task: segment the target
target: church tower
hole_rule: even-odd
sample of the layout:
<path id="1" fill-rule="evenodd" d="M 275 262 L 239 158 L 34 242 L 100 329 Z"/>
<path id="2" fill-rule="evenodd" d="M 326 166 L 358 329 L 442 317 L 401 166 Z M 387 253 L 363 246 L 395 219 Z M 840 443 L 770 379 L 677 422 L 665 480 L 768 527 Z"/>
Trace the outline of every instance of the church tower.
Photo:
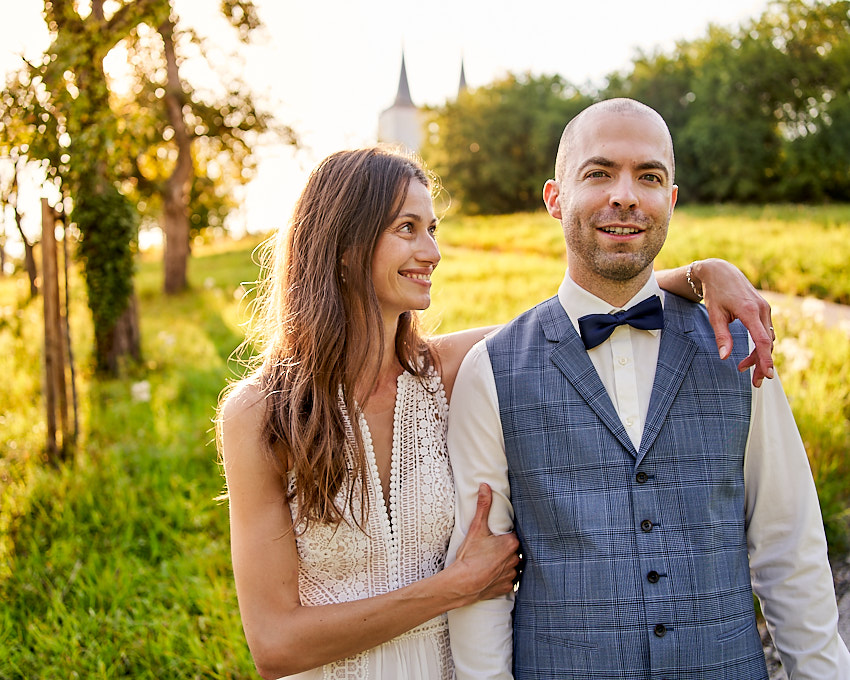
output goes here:
<path id="1" fill-rule="evenodd" d="M 380 114 L 378 125 L 378 141 L 383 143 L 400 144 L 406 147 L 411 151 L 418 152 L 422 143 L 423 131 L 423 120 L 420 112 L 411 99 L 406 71 L 405 59 L 402 52 L 401 69 L 397 94 L 393 105 Z"/>

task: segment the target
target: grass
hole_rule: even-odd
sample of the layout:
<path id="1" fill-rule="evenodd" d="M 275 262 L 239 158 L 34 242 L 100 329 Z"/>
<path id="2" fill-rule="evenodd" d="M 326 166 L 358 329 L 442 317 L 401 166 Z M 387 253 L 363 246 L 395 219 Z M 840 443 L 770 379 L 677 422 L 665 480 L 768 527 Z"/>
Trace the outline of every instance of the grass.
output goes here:
<path id="1" fill-rule="evenodd" d="M 72 317 L 81 410 L 79 445 L 73 460 L 54 468 L 43 463 L 45 433 L 41 388 L 41 300 L 28 304 L 24 278 L 0 279 L 0 367 L 5 379 L 0 396 L 0 602 L 0 680 L 24 678 L 256 678 L 241 629 L 230 569 L 226 505 L 214 499 L 222 491 L 211 424 L 218 392 L 239 369 L 228 357 L 240 341 L 247 310 L 241 283 L 253 280 L 258 272 L 250 257 L 254 241 L 200 248 L 190 266 L 191 292 L 167 299 L 160 294 L 161 268 L 154 255 L 141 259 L 136 284 L 140 303 L 144 363 L 128 367 L 120 380 L 97 381 L 89 374 L 91 333 L 79 278 L 72 279 Z M 443 259 L 436 276 L 430 323 L 443 331 L 504 321 L 554 292 L 564 272 L 563 242 L 559 225 L 543 213 L 492 218 L 449 218 L 441 228 Z M 761 209 L 699 208 L 678 211 L 661 262 L 671 265 L 710 255 L 732 258 L 754 279 L 781 291 L 817 294 L 825 299 L 844 300 L 847 277 L 835 263 L 850 261 L 848 246 L 838 237 L 850 222 L 850 207 L 811 209 L 772 206 Z M 813 319 L 776 310 L 774 316 L 780 339 L 776 359 L 811 459 L 833 550 L 842 550 L 850 481 L 846 452 L 850 446 L 850 396 L 843 372 L 850 363 L 850 337 L 841 330 L 823 331 Z M 812 272 L 822 272 L 816 286 L 805 282 Z M 146 383 L 150 399 L 137 397 Z"/>

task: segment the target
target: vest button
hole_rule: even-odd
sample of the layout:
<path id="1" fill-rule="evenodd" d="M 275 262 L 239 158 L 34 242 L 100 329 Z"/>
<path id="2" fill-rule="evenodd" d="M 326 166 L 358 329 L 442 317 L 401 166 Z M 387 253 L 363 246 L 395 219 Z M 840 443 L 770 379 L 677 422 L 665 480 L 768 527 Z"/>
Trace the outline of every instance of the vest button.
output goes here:
<path id="1" fill-rule="evenodd" d="M 654 633 L 658 638 L 664 637 L 667 631 L 666 627 L 662 624 L 657 624 L 654 628 Z"/>
<path id="2" fill-rule="evenodd" d="M 659 574 L 656 571 L 652 570 L 654 571 L 650 571 L 647 575 L 647 579 L 649 582 L 654 584 L 658 582 L 660 578 Z"/>
<path id="3" fill-rule="evenodd" d="M 647 482 L 648 480 L 648 474 L 643 471 L 639 471 L 636 476 L 636 480 L 639 484 L 643 484 Z"/>
<path id="4" fill-rule="evenodd" d="M 648 520 L 643 520 L 640 525 L 641 529 L 645 532 L 651 532 L 653 527 L 653 523 L 650 520 L 646 519 Z"/>

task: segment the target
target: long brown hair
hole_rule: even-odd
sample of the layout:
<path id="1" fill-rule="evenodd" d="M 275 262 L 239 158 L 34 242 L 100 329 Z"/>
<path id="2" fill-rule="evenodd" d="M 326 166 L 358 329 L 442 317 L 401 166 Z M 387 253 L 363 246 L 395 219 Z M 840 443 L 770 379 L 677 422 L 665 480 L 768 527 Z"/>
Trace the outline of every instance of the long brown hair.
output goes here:
<path id="1" fill-rule="evenodd" d="M 365 492 L 365 460 L 355 402 L 355 387 L 362 394 L 370 394 L 376 383 L 384 344 L 382 315 L 371 277 L 372 256 L 380 234 L 397 218 L 411 181 L 418 181 L 430 189 L 433 185 L 420 163 L 413 157 L 394 150 L 379 147 L 334 153 L 314 169 L 295 207 L 289 229 L 278 235 L 263 272 L 258 309 L 263 313 L 255 330 L 261 335 L 262 363 L 256 375 L 266 399 L 266 416 L 263 434 L 281 475 L 293 473 L 295 483 L 288 500 L 296 499 L 300 520 L 337 523 L 343 519 L 343 510 L 334 501 L 343 489 L 356 522 L 363 526 L 365 503 L 357 520 L 352 495 L 358 478 Z M 434 367 L 434 358 L 420 330 L 416 311 L 401 314 L 395 340 L 395 354 L 405 370 L 421 378 Z M 354 454 L 350 465 L 344 452 L 350 446 Z"/>

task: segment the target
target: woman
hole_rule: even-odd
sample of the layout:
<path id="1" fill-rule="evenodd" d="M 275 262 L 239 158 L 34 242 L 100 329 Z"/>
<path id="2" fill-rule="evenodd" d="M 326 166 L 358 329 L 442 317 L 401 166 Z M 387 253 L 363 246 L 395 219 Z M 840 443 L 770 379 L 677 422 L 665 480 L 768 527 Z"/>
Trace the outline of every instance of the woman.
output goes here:
<path id="1" fill-rule="evenodd" d="M 260 302 L 263 315 L 257 327 L 261 364 L 229 393 L 220 409 L 219 432 L 230 505 L 233 565 L 243 626 L 256 665 L 262 677 L 337 678 L 451 678 L 453 673 L 445 617 L 447 610 L 510 591 L 517 572 L 517 541 L 513 535 L 494 536 L 488 531 L 489 489 L 482 484 L 475 521 L 454 563 L 442 568 L 453 523 L 453 488 L 445 447 L 447 405 L 460 361 L 487 329 L 475 329 L 426 340 L 420 332 L 416 312 L 430 305 L 430 276 L 440 259 L 429 179 L 415 160 L 378 148 L 336 153 L 316 167 L 296 205 L 290 227 L 277 241 L 275 260 L 264 272 L 268 289 Z M 702 267 L 724 281 L 723 296 L 755 309 L 753 289 L 730 264 L 715 261 Z M 676 293 L 694 295 L 682 271 L 659 273 L 659 282 Z"/>

